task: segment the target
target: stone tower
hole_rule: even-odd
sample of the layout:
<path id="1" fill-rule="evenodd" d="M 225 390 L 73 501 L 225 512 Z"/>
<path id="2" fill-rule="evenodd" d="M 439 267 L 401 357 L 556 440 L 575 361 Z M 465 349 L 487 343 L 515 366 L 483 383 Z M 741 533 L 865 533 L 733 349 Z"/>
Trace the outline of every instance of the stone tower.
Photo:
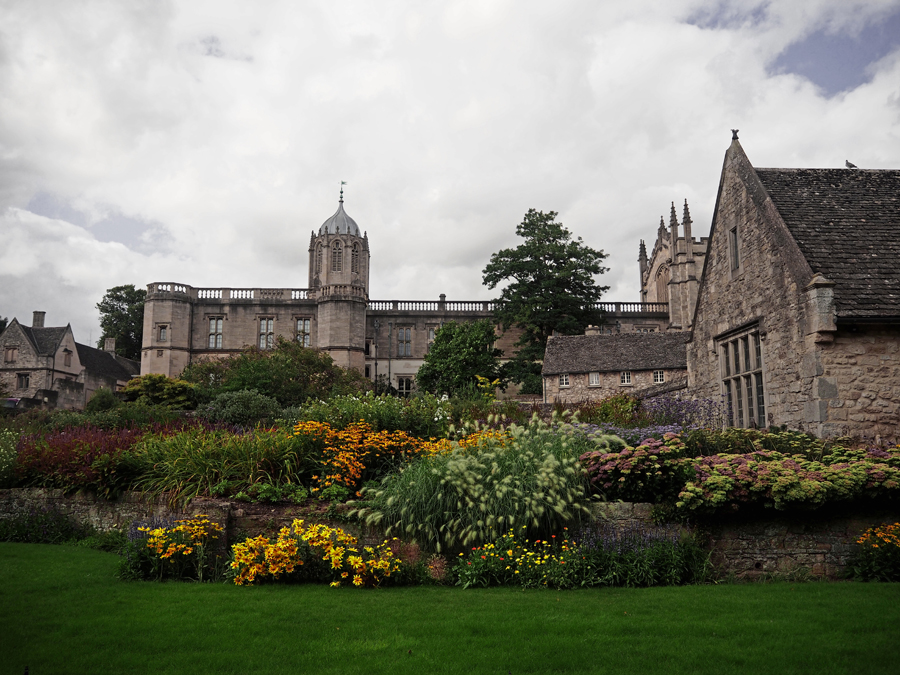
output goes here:
<path id="1" fill-rule="evenodd" d="M 370 255 L 367 234 L 361 234 L 358 225 L 343 209 L 343 190 L 341 190 L 337 212 L 323 223 L 317 232 L 312 232 L 309 250 L 309 295 L 317 302 L 317 346 L 331 355 L 337 365 L 347 368 L 355 368 L 362 372 L 365 364 L 365 323 L 368 300 Z"/>

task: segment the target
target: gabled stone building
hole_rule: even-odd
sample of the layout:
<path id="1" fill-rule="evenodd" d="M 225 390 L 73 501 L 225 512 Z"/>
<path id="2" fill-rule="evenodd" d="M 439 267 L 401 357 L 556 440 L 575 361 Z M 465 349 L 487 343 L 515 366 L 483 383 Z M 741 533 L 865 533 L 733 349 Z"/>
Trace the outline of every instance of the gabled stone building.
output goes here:
<path id="1" fill-rule="evenodd" d="M 603 334 L 589 328 L 584 336 L 553 336 L 548 340 L 542 372 L 545 402 L 576 403 L 600 399 L 620 393 L 643 395 L 649 388 L 656 394 L 683 389 L 686 385 L 686 343 L 690 333 L 677 331 L 645 333 L 633 332 L 614 334 Z"/>
<path id="2" fill-rule="evenodd" d="M 31 327 L 25 326 L 14 318 L 0 336 L 0 380 L 12 396 L 4 401 L 5 407 L 23 408 L 32 407 L 82 409 L 97 389 L 105 387 L 113 391 L 121 390 L 128 381 L 139 373 L 139 364 L 115 354 L 114 340 L 108 340 L 107 350 L 100 350 L 76 342 L 70 325 L 62 327 L 44 327 L 45 312 L 35 311 Z"/>
<path id="3" fill-rule="evenodd" d="M 723 396 L 731 411 L 732 426 L 784 424 L 823 436 L 843 435 L 896 438 L 900 419 L 900 171 L 840 169 L 757 169 L 752 166 L 735 135 L 724 161 L 687 356 L 690 394 L 703 397 Z"/>

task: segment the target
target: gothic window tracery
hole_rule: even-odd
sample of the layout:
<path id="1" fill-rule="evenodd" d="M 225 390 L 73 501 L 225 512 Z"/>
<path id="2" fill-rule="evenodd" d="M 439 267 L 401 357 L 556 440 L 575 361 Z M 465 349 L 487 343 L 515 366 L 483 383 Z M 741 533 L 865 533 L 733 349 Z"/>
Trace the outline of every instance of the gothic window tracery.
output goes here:
<path id="1" fill-rule="evenodd" d="M 333 272 L 342 272 L 342 259 L 343 249 L 341 241 L 336 241 L 332 247 L 332 256 L 331 267 Z"/>
<path id="2" fill-rule="evenodd" d="M 352 247 L 351 254 L 351 272 L 355 273 L 359 273 L 359 248 L 358 244 L 354 243 Z"/>
<path id="3" fill-rule="evenodd" d="M 320 243 L 316 245 L 315 254 L 315 273 L 318 274 L 321 272 L 322 264 L 322 247 Z"/>

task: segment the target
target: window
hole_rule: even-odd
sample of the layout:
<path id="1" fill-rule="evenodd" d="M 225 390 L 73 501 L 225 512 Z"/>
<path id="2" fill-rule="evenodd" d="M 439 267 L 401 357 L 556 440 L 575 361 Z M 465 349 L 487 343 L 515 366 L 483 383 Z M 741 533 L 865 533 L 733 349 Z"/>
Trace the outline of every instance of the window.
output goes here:
<path id="1" fill-rule="evenodd" d="M 398 379 L 398 392 L 401 397 L 408 398 L 411 394 L 413 390 L 413 378 L 409 376 L 400 376 Z"/>
<path id="2" fill-rule="evenodd" d="M 303 346 L 308 348 L 311 344 L 311 334 L 310 330 L 311 326 L 311 320 L 308 318 L 298 318 L 296 321 L 296 340 Z"/>
<path id="3" fill-rule="evenodd" d="M 158 328 L 158 342 L 167 342 L 168 325 L 160 325 Z"/>
<path id="4" fill-rule="evenodd" d="M 631 385 L 632 381 L 631 372 L 629 371 L 623 371 L 620 376 L 620 385 Z"/>
<path id="5" fill-rule="evenodd" d="M 6 347 L 4 354 L 4 363 L 12 363 L 16 361 L 17 351 L 17 347 Z"/>
<path id="6" fill-rule="evenodd" d="M 426 351 L 429 352 L 435 339 L 435 335 L 436 329 L 435 327 L 427 327 L 427 344 Z"/>
<path id="7" fill-rule="evenodd" d="M 342 272 L 342 261 L 343 247 L 341 241 L 335 241 L 332 247 L 332 260 L 331 267 L 333 272 Z"/>
<path id="8" fill-rule="evenodd" d="M 364 374 L 365 378 L 370 379 L 371 376 L 370 371 L 370 366 L 366 365 L 364 368 L 365 373 Z"/>
<path id="9" fill-rule="evenodd" d="M 17 374 L 17 389 L 25 389 L 29 388 L 30 382 L 30 378 L 29 374 L 23 374 L 19 373 L 21 374 Z"/>
<path id="10" fill-rule="evenodd" d="M 359 248 L 358 244 L 354 243 L 351 250 L 351 272 L 359 273 Z"/>
<path id="11" fill-rule="evenodd" d="M 733 227 L 729 232 L 729 252 L 731 264 L 731 270 L 734 271 L 739 269 L 740 265 L 740 259 L 738 241 L 738 231 L 737 227 Z"/>
<path id="12" fill-rule="evenodd" d="M 274 318 L 270 317 L 264 317 L 259 319 L 259 340 L 258 345 L 260 349 L 271 349 L 274 345 Z"/>
<path id="13" fill-rule="evenodd" d="M 372 353 L 371 349 L 372 345 L 372 341 L 367 339 L 365 342 L 365 346 L 364 351 L 365 356 L 370 356 Z"/>
<path id="14" fill-rule="evenodd" d="M 322 264 L 322 248 L 321 244 L 317 244 L 315 251 L 315 263 L 314 261 L 315 269 L 315 273 L 318 274 L 321 272 Z"/>
<path id="15" fill-rule="evenodd" d="M 727 405 L 726 414 L 729 426 L 740 427 L 763 427 L 766 423 L 766 414 L 763 375 L 762 336 L 756 326 L 739 333 L 728 337 L 719 342 L 723 394 Z"/>
<path id="16" fill-rule="evenodd" d="M 208 348 L 213 349 L 222 348 L 223 344 L 223 317 L 209 317 L 209 331 Z"/>
<path id="17" fill-rule="evenodd" d="M 634 331 L 640 333 L 653 333 L 655 332 L 655 328 L 651 327 L 636 327 L 635 326 Z"/>
<path id="18" fill-rule="evenodd" d="M 653 383 L 664 383 L 665 381 L 664 370 L 654 370 L 653 373 Z"/>
<path id="19" fill-rule="evenodd" d="M 408 327 L 402 327 L 398 329 L 397 355 L 398 357 L 411 356 L 411 337 L 412 329 Z"/>
<path id="20" fill-rule="evenodd" d="M 72 352 L 67 349 L 63 351 L 64 355 L 64 367 L 71 367 L 72 363 Z"/>
<path id="21" fill-rule="evenodd" d="M 589 386 L 600 386 L 600 372 L 590 372 L 589 375 L 589 383 L 588 381 Z"/>
<path id="22" fill-rule="evenodd" d="M 559 387 L 570 387 L 570 379 L 568 373 L 564 373 L 559 375 Z"/>

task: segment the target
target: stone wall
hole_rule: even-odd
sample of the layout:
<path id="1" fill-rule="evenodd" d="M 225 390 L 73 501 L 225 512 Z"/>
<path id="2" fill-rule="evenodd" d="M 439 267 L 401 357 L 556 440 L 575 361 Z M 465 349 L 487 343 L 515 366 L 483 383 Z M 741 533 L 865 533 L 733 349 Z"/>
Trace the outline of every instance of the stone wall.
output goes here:
<path id="1" fill-rule="evenodd" d="M 560 388 L 558 375 L 547 376 L 543 378 L 545 395 L 547 403 L 579 403 L 587 401 L 597 401 L 618 394 L 640 395 L 641 391 L 659 385 L 653 382 L 653 370 L 631 371 L 631 383 L 627 385 L 621 384 L 621 372 L 599 372 L 600 385 L 589 385 L 589 373 L 569 373 L 569 386 Z M 665 383 L 685 378 L 686 369 L 663 369 Z"/>

